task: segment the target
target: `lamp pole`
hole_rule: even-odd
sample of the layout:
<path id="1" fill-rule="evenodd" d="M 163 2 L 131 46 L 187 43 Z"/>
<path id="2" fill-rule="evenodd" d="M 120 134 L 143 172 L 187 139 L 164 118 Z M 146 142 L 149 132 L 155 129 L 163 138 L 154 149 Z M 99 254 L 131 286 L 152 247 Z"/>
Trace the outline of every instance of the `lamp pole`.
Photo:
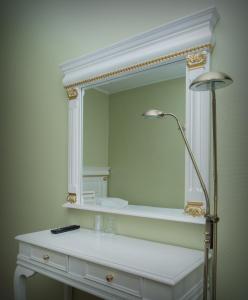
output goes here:
<path id="1" fill-rule="evenodd" d="M 212 216 L 209 208 L 209 214 L 206 213 L 206 225 L 208 219 L 210 224 L 209 231 L 210 229 L 210 249 L 212 249 L 212 271 L 210 295 L 211 295 L 211 300 L 216 300 L 217 273 L 217 224 L 219 220 L 218 213 L 218 183 L 217 160 L 217 140 L 216 101 L 216 97 L 215 90 L 230 85 L 233 81 L 231 77 L 224 73 L 220 72 L 209 72 L 202 74 L 195 79 L 193 81 L 190 85 L 190 89 L 197 91 L 210 91 L 211 95 L 212 115 L 212 126 L 213 148 L 213 201 L 214 207 Z M 203 300 L 208 299 L 205 296 L 205 290 Z"/>
<path id="2" fill-rule="evenodd" d="M 204 255 L 204 263 L 203 286 L 203 300 L 207 300 L 208 296 L 208 284 L 209 264 L 209 250 L 211 247 L 212 242 L 215 245 L 213 238 L 213 234 L 215 231 L 213 227 L 213 219 L 211 215 L 210 214 L 210 202 L 208 193 L 203 179 L 193 153 L 191 149 L 188 141 L 185 135 L 179 120 L 174 114 L 170 113 L 163 113 L 163 116 L 170 116 L 174 118 L 177 122 L 179 130 L 183 139 L 189 155 L 190 157 L 196 172 L 202 188 L 206 201 L 206 212 L 205 216 L 206 220 L 205 228 Z M 216 234 L 216 238 L 217 240 L 217 236 Z M 216 139 L 216 134 L 215 137 Z M 216 179 L 217 181 L 217 176 Z M 216 275 L 216 270 L 215 273 Z"/>
<path id="3" fill-rule="evenodd" d="M 216 110 L 216 99 L 215 90 L 213 87 L 213 83 L 212 85 L 211 91 L 212 99 L 212 128 L 213 134 L 212 132 L 213 138 L 213 186 L 214 200 L 213 221 L 212 228 L 213 226 L 213 232 L 212 259 L 212 277 L 211 284 L 212 282 L 211 291 L 211 298 L 212 300 L 216 300 L 216 294 L 217 272 L 217 222 L 219 221 L 218 214 L 218 182 L 217 161 L 217 131 Z"/>

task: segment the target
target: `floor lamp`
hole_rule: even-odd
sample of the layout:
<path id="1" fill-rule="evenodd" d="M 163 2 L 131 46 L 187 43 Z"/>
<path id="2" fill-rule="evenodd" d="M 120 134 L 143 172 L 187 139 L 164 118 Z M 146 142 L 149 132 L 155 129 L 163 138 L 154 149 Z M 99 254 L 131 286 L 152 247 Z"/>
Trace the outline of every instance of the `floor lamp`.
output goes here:
<path id="1" fill-rule="evenodd" d="M 227 86 L 233 82 L 229 76 L 223 73 L 217 72 L 208 72 L 197 77 L 190 85 L 190 89 L 197 91 L 211 91 L 212 109 L 212 119 L 213 141 L 213 164 L 214 186 L 214 211 L 211 215 L 209 195 L 192 151 L 185 135 L 182 127 L 177 117 L 173 114 L 154 109 L 149 110 L 143 114 L 144 117 L 150 119 L 167 117 L 171 117 L 175 119 L 194 167 L 201 185 L 206 201 L 206 211 L 205 216 L 206 220 L 205 231 L 204 260 L 203 292 L 203 300 L 207 300 L 208 296 L 209 259 L 209 250 L 212 249 L 212 262 L 211 295 L 211 300 L 216 300 L 216 284 L 217 262 L 217 223 L 219 220 L 217 212 L 218 180 L 217 182 L 217 149 L 216 126 L 216 103 L 215 90 Z"/>
<path id="2" fill-rule="evenodd" d="M 212 273 L 210 294 L 211 296 L 211 300 L 216 300 L 216 291 L 217 269 L 217 224 L 219 220 L 218 213 L 218 185 L 217 162 L 217 133 L 216 110 L 216 99 L 215 90 L 221 88 L 225 87 L 233 82 L 232 78 L 226 74 L 221 72 L 209 72 L 203 74 L 199 76 L 191 83 L 189 88 L 194 91 L 211 91 L 212 119 L 212 127 L 213 149 L 213 185 L 214 207 L 212 215 L 209 206 L 209 211 L 206 211 L 206 230 L 209 234 L 209 240 L 205 241 L 205 247 L 212 249 Z M 205 278 L 204 283 L 204 289 L 203 300 L 207 299 L 207 278 Z M 209 260 L 206 256 L 205 259 Z"/>

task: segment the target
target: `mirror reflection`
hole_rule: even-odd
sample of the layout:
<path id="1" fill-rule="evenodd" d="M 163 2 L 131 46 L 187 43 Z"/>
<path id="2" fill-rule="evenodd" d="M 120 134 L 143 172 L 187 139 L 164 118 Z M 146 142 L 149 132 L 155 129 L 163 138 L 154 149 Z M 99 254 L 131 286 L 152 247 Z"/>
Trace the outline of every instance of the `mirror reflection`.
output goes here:
<path id="1" fill-rule="evenodd" d="M 108 82 L 103 85 L 92 87 L 86 90 L 83 102 L 83 178 L 82 182 L 83 186 L 85 203 L 102 204 L 103 199 L 106 206 L 119 208 L 128 205 L 138 205 L 173 208 L 184 208 L 185 149 L 176 125 L 173 119 L 146 120 L 142 117 L 142 113 L 153 108 L 176 114 L 182 123 L 185 124 L 185 63 L 182 61 L 136 74 L 127 78 Z M 87 173 L 87 169 L 92 171 Z"/>

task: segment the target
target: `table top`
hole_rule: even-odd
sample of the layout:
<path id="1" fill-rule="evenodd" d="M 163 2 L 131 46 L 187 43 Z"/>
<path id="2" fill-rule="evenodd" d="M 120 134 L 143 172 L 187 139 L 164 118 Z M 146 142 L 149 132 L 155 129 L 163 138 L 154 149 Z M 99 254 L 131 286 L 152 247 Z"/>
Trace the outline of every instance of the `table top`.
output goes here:
<path id="1" fill-rule="evenodd" d="M 174 285 L 202 264 L 204 260 L 203 251 L 196 250 L 134 238 L 119 235 L 111 234 L 80 228 L 80 229 L 60 234 L 53 234 L 48 230 L 20 235 L 15 238 L 19 241 L 42 247 L 81 259 L 100 264 L 108 267 L 138 275 L 143 277 L 170 285 Z"/>

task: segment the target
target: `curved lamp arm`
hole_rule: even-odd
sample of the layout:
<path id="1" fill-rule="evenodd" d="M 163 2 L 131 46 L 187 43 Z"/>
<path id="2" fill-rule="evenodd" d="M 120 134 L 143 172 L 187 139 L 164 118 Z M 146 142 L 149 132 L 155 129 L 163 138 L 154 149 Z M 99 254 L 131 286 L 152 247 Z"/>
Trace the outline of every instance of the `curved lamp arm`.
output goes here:
<path id="1" fill-rule="evenodd" d="M 203 293 L 203 300 L 207 300 L 208 296 L 208 283 L 209 263 L 208 264 L 209 257 L 209 249 L 213 241 L 213 224 L 217 222 L 217 218 L 213 218 L 210 214 L 210 202 L 208 193 L 204 182 L 197 164 L 194 156 L 187 139 L 185 135 L 182 127 L 178 119 L 174 114 L 170 113 L 166 113 L 162 111 L 154 109 L 151 109 L 143 113 L 143 117 L 148 118 L 160 118 L 168 116 L 172 117 L 176 120 L 181 134 L 192 162 L 203 190 L 206 201 L 206 212 L 205 216 L 206 220 L 205 229 L 205 241 L 204 256 L 204 260 Z"/>
<path id="2" fill-rule="evenodd" d="M 206 200 L 206 215 L 207 217 L 210 213 L 210 202 L 208 193 L 206 187 L 199 169 L 197 164 L 193 153 L 191 149 L 188 141 L 185 135 L 182 127 L 178 119 L 174 114 L 170 113 L 164 113 L 159 116 L 166 117 L 164 116 L 169 116 L 173 117 L 176 121 L 181 134 L 185 144 L 190 157 L 193 164 L 199 180 Z"/>

